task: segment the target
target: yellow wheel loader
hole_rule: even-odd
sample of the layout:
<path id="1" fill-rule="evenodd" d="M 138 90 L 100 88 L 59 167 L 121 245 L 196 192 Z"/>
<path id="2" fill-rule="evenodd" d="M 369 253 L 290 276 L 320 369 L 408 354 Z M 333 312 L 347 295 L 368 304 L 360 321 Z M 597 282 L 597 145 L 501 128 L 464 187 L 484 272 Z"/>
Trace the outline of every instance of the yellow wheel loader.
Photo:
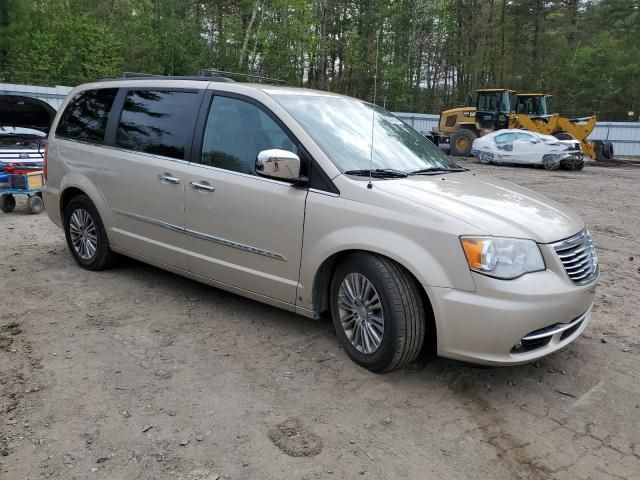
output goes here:
<path id="1" fill-rule="evenodd" d="M 478 137 L 499 129 L 509 128 L 509 118 L 513 108 L 512 106 L 515 100 L 515 91 L 504 89 L 482 89 L 477 91 L 475 106 L 468 105 L 463 107 L 443 111 L 440 116 L 438 127 L 432 131 L 428 138 L 438 145 L 449 144 L 452 156 L 470 156 L 472 143 Z"/>
<path id="2" fill-rule="evenodd" d="M 563 117 L 556 113 L 551 113 L 550 103 L 551 95 L 540 93 L 520 93 L 507 89 L 478 89 L 476 93 L 476 105 L 447 110 L 441 113 L 438 127 L 426 136 L 438 145 L 449 144 L 451 154 L 458 156 L 470 156 L 471 146 L 475 138 L 500 129 L 509 128 L 518 128 L 554 136 L 561 140 L 574 139 L 580 142 L 583 153 L 593 159 L 601 160 L 613 158 L 613 148 L 610 142 L 590 141 L 586 139 L 596 125 L 596 116 L 573 119 Z"/>
<path id="3" fill-rule="evenodd" d="M 595 115 L 588 117 L 570 119 L 562 116 L 557 113 L 551 113 L 550 103 L 552 96 L 544 93 L 517 93 L 516 98 L 515 110 L 510 116 L 509 128 L 518 128 L 554 136 L 562 140 L 574 139 L 580 142 L 583 153 L 594 160 L 608 160 L 613 159 L 613 145 L 609 142 L 591 141 L 587 139 L 595 127 L 597 119 Z"/>

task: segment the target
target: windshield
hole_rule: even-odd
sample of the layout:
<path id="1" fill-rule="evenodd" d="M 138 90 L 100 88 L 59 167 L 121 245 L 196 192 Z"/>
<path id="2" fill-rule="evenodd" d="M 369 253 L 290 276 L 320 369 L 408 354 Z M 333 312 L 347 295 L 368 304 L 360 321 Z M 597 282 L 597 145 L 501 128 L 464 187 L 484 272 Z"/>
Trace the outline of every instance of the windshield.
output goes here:
<path id="1" fill-rule="evenodd" d="M 500 93 L 500 112 L 505 114 L 509 114 L 511 110 L 511 102 L 510 104 L 511 98 L 509 91 L 505 91 Z"/>
<path id="2" fill-rule="evenodd" d="M 478 93 L 477 110 L 484 112 L 499 112 L 508 115 L 511 111 L 511 103 L 514 96 L 508 91 L 500 91 L 496 92 L 492 91 L 489 92 L 481 91 Z"/>
<path id="3" fill-rule="evenodd" d="M 518 96 L 517 113 L 539 116 L 545 116 L 549 115 L 549 100 L 547 96 L 534 95 L 530 96 Z"/>
<path id="4" fill-rule="evenodd" d="M 550 112 L 549 105 L 549 101 L 548 97 L 544 96 L 541 96 L 536 99 L 536 103 L 538 115 L 545 116 L 550 115 L 549 110 Z"/>
<path id="5" fill-rule="evenodd" d="M 391 170 L 408 173 L 426 169 L 461 169 L 429 140 L 386 110 L 358 100 L 345 97 L 331 97 L 322 95 L 288 94 L 271 92 L 274 97 L 304 128 L 342 172 L 370 169 Z M 373 140 L 373 163 L 371 161 L 372 118 L 374 119 Z"/>
<path id="6" fill-rule="evenodd" d="M 508 112 L 503 112 L 506 113 L 511 113 L 515 108 L 517 100 L 517 96 L 515 92 L 509 92 L 508 97 L 509 101 L 509 105 Z"/>

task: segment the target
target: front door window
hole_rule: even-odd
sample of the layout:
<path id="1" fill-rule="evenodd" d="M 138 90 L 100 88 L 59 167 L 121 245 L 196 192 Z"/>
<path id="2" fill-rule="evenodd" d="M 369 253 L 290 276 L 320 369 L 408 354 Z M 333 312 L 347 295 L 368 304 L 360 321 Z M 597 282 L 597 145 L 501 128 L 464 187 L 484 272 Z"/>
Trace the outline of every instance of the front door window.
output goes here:
<path id="1" fill-rule="evenodd" d="M 282 149 L 298 154 L 298 149 L 288 136 L 276 122 L 260 108 L 246 101 L 229 97 L 215 96 L 209 112 L 206 129 L 204 133 L 202 153 L 200 163 L 242 173 L 255 175 L 255 163 L 258 153 L 263 150 L 272 149 Z"/>

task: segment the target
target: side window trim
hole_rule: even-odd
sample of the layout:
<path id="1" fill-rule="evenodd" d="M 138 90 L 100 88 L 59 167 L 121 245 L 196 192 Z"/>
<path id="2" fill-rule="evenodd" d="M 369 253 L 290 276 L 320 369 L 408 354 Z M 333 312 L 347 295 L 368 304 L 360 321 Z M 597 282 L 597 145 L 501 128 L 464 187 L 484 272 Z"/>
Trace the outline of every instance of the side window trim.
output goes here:
<path id="1" fill-rule="evenodd" d="M 203 99 L 208 90 L 201 89 L 168 87 L 170 88 L 141 86 L 137 87 L 121 87 L 118 92 L 114 101 L 106 129 L 104 145 L 117 149 L 146 154 L 173 160 L 191 161 L 191 159 L 195 150 L 193 141 L 195 138 L 195 132 L 198 132 L 198 124 L 203 105 Z M 168 92 L 178 92 L 197 93 L 199 96 L 199 112 L 196 118 L 193 139 L 185 145 L 185 154 L 183 159 L 178 159 L 157 154 L 141 152 L 130 150 L 116 146 L 116 139 L 117 131 L 122 115 L 126 98 L 130 91 L 139 91 L 144 90 Z"/>
<path id="2" fill-rule="evenodd" d="M 127 88 L 119 88 L 114 101 L 109 117 L 106 129 L 104 146 L 115 147 L 115 138 L 118 124 L 120 120 L 127 92 Z"/>
<path id="3" fill-rule="evenodd" d="M 189 161 L 193 163 L 200 164 L 204 136 L 209 113 L 214 95 L 212 90 L 206 90 L 202 100 L 197 118 L 192 143 L 193 148 L 191 149 Z"/>
<path id="4" fill-rule="evenodd" d="M 244 101 L 257 107 L 273 120 L 297 147 L 301 154 L 300 156 L 306 172 L 310 177 L 310 182 L 307 188 L 313 188 L 338 195 L 340 193 L 331 180 L 313 158 L 302 143 L 284 123 L 280 118 L 261 102 L 251 97 L 236 93 L 218 90 L 207 90 L 203 98 L 196 123 L 196 127 L 190 159 L 192 163 L 201 164 L 201 159 L 204 136 L 211 107 L 213 106 L 213 101 L 216 96 L 221 97 L 233 98 Z"/>

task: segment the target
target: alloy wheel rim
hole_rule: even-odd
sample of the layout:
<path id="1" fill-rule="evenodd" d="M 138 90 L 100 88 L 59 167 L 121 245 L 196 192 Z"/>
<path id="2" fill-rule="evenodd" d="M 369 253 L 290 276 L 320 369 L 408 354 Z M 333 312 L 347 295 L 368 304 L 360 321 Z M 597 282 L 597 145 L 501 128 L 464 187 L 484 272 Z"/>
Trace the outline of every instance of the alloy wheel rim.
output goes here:
<path id="1" fill-rule="evenodd" d="M 345 277 L 340 286 L 338 294 L 338 305 L 340 321 L 344 332 L 353 347 L 360 352 L 369 355 L 378 350 L 382 342 L 384 331 L 384 315 L 381 300 L 376 290 L 370 281 L 364 276 L 358 273 L 350 273 Z"/>
<path id="2" fill-rule="evenodd" d="M 95 254 L 97 250 L 98 240 L 96 225 L 88 212 L 84 209 L 78 208 L 72 213 L 69 225 L 71 242 L 75 252 L 78 256 L 84 260 L 90 260 Z"/>

